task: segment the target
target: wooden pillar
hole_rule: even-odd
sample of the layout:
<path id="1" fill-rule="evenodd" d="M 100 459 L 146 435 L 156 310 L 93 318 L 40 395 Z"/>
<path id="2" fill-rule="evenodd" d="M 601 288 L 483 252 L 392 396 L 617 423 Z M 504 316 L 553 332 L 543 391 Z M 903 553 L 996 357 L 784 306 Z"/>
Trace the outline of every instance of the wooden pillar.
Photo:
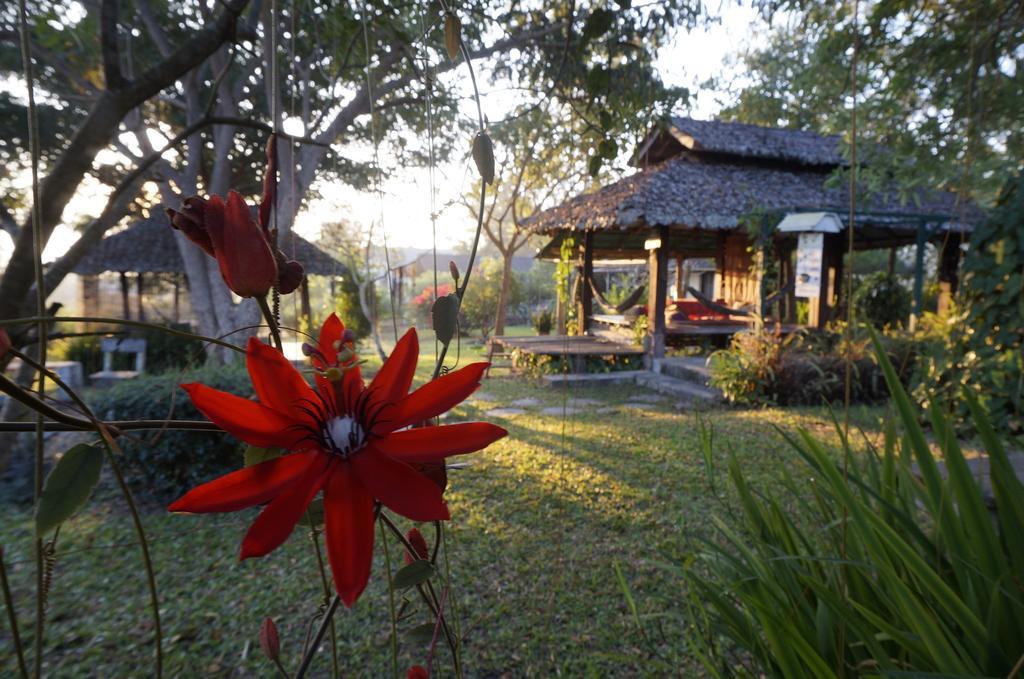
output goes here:
<path id="1" fill-rule="evenodd" d="M 945 239 L 939 256 L 938 267 L 939 294 L 937 311 L 940 315 L 947 311 L 958 288 L 958 270 L 960 258 L 960 248 L 962 239 L 959 234 L 949 233 Z"/>
<path id="2" fill-rule="evenodd" d="M 173 276 L 173 318 L 175 323 L 180 323 L 180 287 L 182 274 L 176 272 Z"/>
<path id="3" fill-rule="evenodd" d="M 81 277 L 82 287 L 82 307 L 84 316 L 100 316 L 99 293 L 99 276 L 95 275 L 85 275 Z"/>
<path id="4" fill-rule="evenodd" d="M 897 251 L 897 247 L 894 246 L 889 249 L 888 262 L 887 272 L 890 277 L 894 276 L 895 271 L 896 255 Z"/>
<path id="5" fill-rule="evenodd" d="M 925 253 L 925 249 L 927 242 L 927 225 L 924 221 L 918 223 L 916 239 L 915 262 L 913 296 L 914 301 L 913 310 L 914 319 L 912 319 L 911 328 L 913 328 L 914 321 L 921 316 L 923 309 L 924 262 Z"/>
<path id="6" fill-rule="evenodd" d="M 685 297 L 684 278 L 683 272 L 684 260 L 680 254 L 675 257 L 675 282 L 676 298 L 681 299 Z"/>
<path id="7" fill-rule="evenodd" d="M 824 234 L 823 242 L 822 265 L 819 293 L 817 297 L 809 299 L 810 305 L 808 324 L 813 327 L 822 328 L 832 319 L 834 309 L 838 299 L 840 281 L 842 274 L 842 258 L 844 250 L 844 235 L 840 234 Z"/>
<path id="8" fill-rule="evenodd" d="M 648 334 L 650 341 L 650 358 L 655 359 L 664 358 L 666 343 L 665 313 L 666 309 L 668 253 L 669 241 L 668 227 L 659 227 L 657 238 L 651 238 L 645 246 L 649 250 L 648 311 Z"/>
<path id="9" fill-rule="evenodd" d="M 136 275 L 137 306 L 138 320 L 142 321 L 146 320 L 145 312 L 143 304 L 144 282 L 144 274 L 140 270 Z"/>
<path id="10" fill-rule="evenodd" d="M 583 252 L 583 262 L 581 272 L 581 288 L 579 314 L 579 318 L 581 334 L 585 335 L 589 334 L 593 312 L 593 292 L 592 288 L 593 278 L 593 262 L 594 234 L 593 230 L 587 230 L 584 235 Z"/>
<path id="11" fill-rule="evenodd" d="M 715 257 L 716 275 L 716 282 L 714 294 L 714 299 L 725 299 L 725 265 L 726 235 L 719 232 L 717 240 L 717 248 Z"/>
<path id="12" fill-rule="evenodd" d="M 122 315 L 125 320 L 131 320 L 131 312 L 129 300 L 129 282 L 126 272 L 120 272 L 120 281 L 122 297 Z"/>
<path id="13" fill-rule="evenodd" d="M 311 308 L 309 292 L 308 277 L 304 275 L 300 285 L 300 296 L 301 314 L 306 320 L 308 325 L 311 319 Z"/>
<path id="14" fill-rule="evenodd" d="M 565 304 L 562 296 L 568 293 L 560 289 L 556 291 L 556 312 L 555 310 L 557 335 L 566 335 L 566 321 Z"/>

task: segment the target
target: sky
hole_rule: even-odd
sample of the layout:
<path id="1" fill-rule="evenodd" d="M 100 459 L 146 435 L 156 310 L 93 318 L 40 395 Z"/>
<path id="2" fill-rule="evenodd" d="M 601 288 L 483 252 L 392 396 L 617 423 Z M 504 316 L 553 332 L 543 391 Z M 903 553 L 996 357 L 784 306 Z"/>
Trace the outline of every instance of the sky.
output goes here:
<path id="1" fill-rule="evenodd" d="M 324 198 L 313 201 L 297 220 L 294 228 L 301 235 L 316 239 L 322 224 L 342 217 L 357 223 L 383 225 L 389 248 L 430 248 L 432 241 L 430 190 L 430 171 L 425 168 L 412 168 L 396 172 L 382 183 L 380 190 L 358 191 L 339 183 L 319 187 Z M 735 4 L 734 0 L 723 0 L 720 8 L 711 3 L 710 11 L 717 10 L 722 22 L 690 32 L 680 31 L 659 55 L 656 65 L 666 84 L 687 86 L 695 95 L 688 108 L 676 112 L 700 118 L 712 118 L 722 105 L 722 93 L 702 89 L 698 86 L 711 76 L 725 72 L 741 76 L 728 62 L 735 50 L 760 42 L 763 36 L 756 31 L 757 15 L 752 8 Z M 469 157 L 467 140 L 467 154 L 435 168 L 434 181 L 437 211 L 436 236 L 439 250 L 448 250 L 470 240 L 475 224 L 466 208 L 458 204 L 444 207 L 466 192 L 477 174 Z M 65 219 L 73 223 L 102 205 L 103 189 L 94 182 L 84 184 L 65 212 Z M 480 82 L 484 114 L 491 120 L 500 120 L 511 106 L 508 93 L 495 89 L 483 78 Z M 44 253 L 44 259 L 49 261 L 61 255 L 77 237 L 70 227 L 58 226 Z M 0 266 L 4 265 L 11 252 L 11 242 L 6 234 L 0 232 Z M 465 98 L 466 113 L 475 113 L 472 102 Z M 383 245 L 383 236 L 375 243 Z"/>

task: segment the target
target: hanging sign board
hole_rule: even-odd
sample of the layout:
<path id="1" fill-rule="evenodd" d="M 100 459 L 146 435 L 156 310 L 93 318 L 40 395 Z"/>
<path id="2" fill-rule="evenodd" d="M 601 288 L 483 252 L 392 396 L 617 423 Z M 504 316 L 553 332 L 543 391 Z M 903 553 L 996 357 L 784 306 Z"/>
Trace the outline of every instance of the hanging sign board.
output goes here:
<path id="1" fill-rule="evenodd" d="M 820 296 L 823 257 L 824 233 L 799 233 L 798 242 L 796 272 L 795 297 L 816 298 Z"/>

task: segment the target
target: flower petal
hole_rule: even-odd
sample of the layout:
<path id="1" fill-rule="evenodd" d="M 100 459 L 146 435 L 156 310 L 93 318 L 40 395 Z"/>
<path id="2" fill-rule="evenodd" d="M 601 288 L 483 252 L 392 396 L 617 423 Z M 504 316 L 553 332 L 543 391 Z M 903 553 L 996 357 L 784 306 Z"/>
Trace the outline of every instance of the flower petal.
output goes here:
<path id="1" fill-rule="evenodd" d="M 394 459 L 374 449 L 371 445 L 355 455 L 349 460 L 358 479 L 375 498 L 394 511 L 414 521 L 446 520 L 450 518 L 447 506 L 437 485 L 405 463 Z"/>
<path id="2" fill-rule="evenodd" d="M 499 426 L 484 422 L 472 422 L 441 426 L 431 426 L 391 433 L 373 442 L 373 446 L 379 451 L 397 460 L 416 463 L 438 462 L 449 456 L 474 452 L 486 447 L 495 441 L 507 435 L 507 431 Z"/>
<path id="3" fill-rule="evenodd" d="M 213 422 L 226 431 L 245 442 L 259 447 L 279 447 L 289 449 L 295 448 L 307 433 L 296 428 L 296 422 L 284 414 L 254 401 L 208 387 L 199 383 L 181 384 L 188 393 L 195 407 Z"/>
<path id="4" fill-rule="evenodd" d="M 418 338 L 415 328 L 410 328 L 399 341 L 370 384 L 367 388 L 372 394 L 372 400 L 376 403 L 387 403 L 396 404 L 407 395 L 411 386 L 417 364 L 419 351 Z"/>
<path id="5" fill-rule="evenodd" d="M 340 340 L 345 329 L 344 325 L 336 313 L 332 313 L 324 322 L 321 329 L 318 340 L 318 349 L 330 366 L 337 362 L 337 350 L 334 346 L 334 343 Z"/>
<path id="6" fill-rule="evenodd" d="M 381 434 L 397 430 L 418 423 L 445 412 L 464 400 L 478 388 L 484 372 L 490 364 L 485 361 L 472 364 L 431 381 L 405 397 L 395 407 L 387 409 L 380 417 L 379 424 L 374 427 L 374 433 Z"/>
<path id="7" fill-rule="evenodd" d="M 366 488 L 358 481 L 349 465 L 341 464 L 335 468 L 324 489 L 324 528 L 327 551 L 336 590 L 346 606 L 351 607 L 365 588 L 370 575 L 373 555 L 374 531 L 373 498 Z"/>
<path id="8" fill-rule="evenodd" d="M 289 536 L 309 504 L 322 487 L 337 461 L 326 454 L 317 454 L 301 475 L 297 478 L 262 510 L 248 531 L 243 541 L 239 559 L 243 560 L 252 557 L 263 556 L 282 544 Z"/>
<path id="9" fill-rule="evenodd" d="M 169 511 L 196 513 L 223 512 L 235 511 L 269 501 L 305 471 L 318 453 L 308 452 L 287 455 L 232 472 L 194 488 L 169 506 Z"/>
<path id="10" fill-rule="evenodd" d="M 317 396 L 299 372 L 279 351 L 253 337 L 248 341 L 246 364 L 255 391 L 261 403 L 273 409 L 286 414 L 297 420 L 311 420 L 308 414 L 296 406 L 308 407 L 319 402 Z"/>

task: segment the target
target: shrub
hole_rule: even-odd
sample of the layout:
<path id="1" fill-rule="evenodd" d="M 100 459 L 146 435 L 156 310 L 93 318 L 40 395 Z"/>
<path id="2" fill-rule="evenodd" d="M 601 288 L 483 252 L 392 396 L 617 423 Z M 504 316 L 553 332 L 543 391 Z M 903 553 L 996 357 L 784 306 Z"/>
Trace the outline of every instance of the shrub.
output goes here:
<path id="1" fill-rule="evenodd" d="M 853 303 L 857 320 L 871 325 L 880 330 L 887 328 L 898 328 L 903 326 L 911 311 L 912 302 L 910 293 L 896 276 L 880 271 L 865 276 L 855 290 L 853 297 Z"/>
<path id="2" fill-rule="evenodd" d="M 839 325 L 834 331 L 813 331 L 782 337 L 777 331 L 757 330 L 736 334 L 728 348 L 712 353 L 709 359 L 711 375 L 710 384 L 719 389 L 730 402 L 746 405 L 818 405 L 831 402 L 840 402 L 845 398 L 846 366 L 849 360 L 851 368 L 851 401 L 859 403 L 871 403 L 883 400 L 888 396 L 881 370 L 867 350 L 868 340 L 857 332 L 847 341 Z M 886 349 L 900 367 L 899 374 L 908 382 L 924 344 L 902 334 L 885 337 Z"/>
<path id="3" fill-rule="evenodd" d="M 205 360 L 204 346 L 202 341 L 172 335 L 154 328 L 132 328 L 131 331 L 117 336 L 140 338 L 146 340 L 146 373 L 156 374 L 169 370 L 179 370 L 190 365 L 195 366 L 202 365 Z M 81 362 L 86 376 L 101 370 L 103 365 L 102 336 L 70 337 L 63 352 L 65 360 Z M 115 353 L 113 357 L 113 370 L 132 370 L 134 366 L 134 354 Z M 180 330 L 191 331 L 189 324 L 170 324 L 169 327 Z"/>
<path id="4" fill-rule="evenodd" d="M 125 455 L 122 463 L 129 482 L 142 492 L 142 497 L 162 503 L 173 499 L 199 483 L 239 467 L 242 460 L 239 442 L 226 434 L 205 432 L 157 431 L 143 431 L 120 440 Z M 192 405 L 185 392 L 178 387 L 180 383 L 198 381 L 218 389 L 245 396 L 252 393 L 251 382 L 243 366 L 233 365 L 193 370 L 186 373 L 168 372 L 161 375 L 146 375 L 90 395 L 89 404 L 99 418 L 118 420 L 147 419 L 205 419 Z"/>
<path id="5" fill-rule="evenodd" d="M 740 500 L 743 529 L 736 531 L 715 518 L 720 540 L 709 540 L 678 570 L 688 590 L 686 622 L 691 653 L 701 661 L 711 677 L 733 674 L 738 666 L 753 676 L 817 677 L 853 676 L 1009 676 L 1024 653 L 1024 593 L 1019 576 L 1024 570 L 1024 490 L 985 411 L 967 389 L 962 396 L 990 459 L 995 508 L 991 513 L 941 408 L 931 407 L 927 412 L 949 474 L 944 479 L 918 420 L 921 413 L 913 406 L 876 336 L 875 349 L 899 415 L 900 436 L 893 424 L 887 428 L 882 451 L 871 449 L 865 457 L 854 457 L 848 446 L 832 453 L 806 430 L 788 440 L 798 457 L 798 470 L 788 478 L 786 497 L 774 497 L 751 487 L 737 459 L 729 459 L 730 481 Z M 851 461 L 847 475 L 839 456 Z M 710 449 L 710 435 L 701 438 Z"/>
<path id="6" fill-rule="evenodd" d="M 538 335 L 549 335 L 553 326 L 553 316 L 550 309 L 544 309 L 537 312 L 531 316 L 531 321 L 534 328 Z"/>

